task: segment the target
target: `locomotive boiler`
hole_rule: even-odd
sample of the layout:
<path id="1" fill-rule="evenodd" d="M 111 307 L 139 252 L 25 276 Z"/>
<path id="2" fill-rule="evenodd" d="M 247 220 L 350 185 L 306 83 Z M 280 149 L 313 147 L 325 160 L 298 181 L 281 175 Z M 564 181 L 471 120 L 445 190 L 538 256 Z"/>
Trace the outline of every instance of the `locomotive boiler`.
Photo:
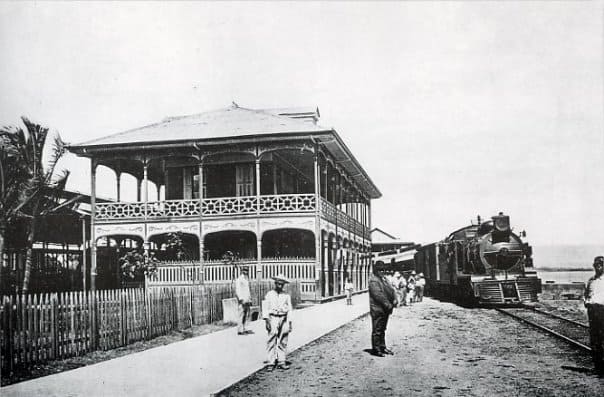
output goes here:
<path id="1" fill-rule="evenodd" d="M 515 234 L 512 230 L 509 216 L 500 213 L 484 223 L 478 216 L 477 223 L 466 226 L 455 231 L 442 241 L 420 247 L 415 255 L 416 272 L 423 272 L 426 279 L 426 294 L 469 304 L 514 304 L 537 300 L 537 294 L 541 292 L 541 281 L 534 270 L 532 260 L 532 247 L 521 239 L 526 237 L 526 233 Z"/>

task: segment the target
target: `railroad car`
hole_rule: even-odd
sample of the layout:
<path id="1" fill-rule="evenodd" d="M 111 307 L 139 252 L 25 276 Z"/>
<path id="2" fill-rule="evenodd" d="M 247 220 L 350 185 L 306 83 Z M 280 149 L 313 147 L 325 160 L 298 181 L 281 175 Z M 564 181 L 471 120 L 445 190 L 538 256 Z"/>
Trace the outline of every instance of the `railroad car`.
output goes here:
<path id="1" fill-rule="evenodd" d="M 416 251 L 416 249 L 422 245 L 417 244 L 413 244 L 395 249 L 379 252 L 372 253 L 372 264 L 385 266 L 388 272 L 392 272 L 397 271 L 401 273 L 409 273 L 416 268 L 415 267 L 414 255 Z"/>
<path id="2" fill-rule="evenodd" d="M 426 279 L 426 294 L 469 304 L 517 304 L 523 302 L 536 301 L 541 289 L 541 282 L 533 267 L 531 246 L 522 240 L 526 235 L 525 231 L 515 235 L 510 226 L 510 217 L 501 213 L 482 223 L 479 215 L 477 222 L 454 231 L 442 241 L 419 247 L 414 257 L 416 272 L 423 273 Z"/>

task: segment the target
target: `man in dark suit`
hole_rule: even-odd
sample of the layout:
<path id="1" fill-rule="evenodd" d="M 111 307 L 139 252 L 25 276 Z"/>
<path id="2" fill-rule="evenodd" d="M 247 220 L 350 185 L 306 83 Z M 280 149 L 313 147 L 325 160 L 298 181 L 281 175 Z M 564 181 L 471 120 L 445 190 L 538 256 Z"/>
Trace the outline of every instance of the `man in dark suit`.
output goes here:
<path id="1" fill-rule="evenodd" d="M 370 315 L 372 320 L 372 350 L 371 354 L 382 358 L 386 354 L 394 354 L 391 350 L 386 347 L 385 340 L 385 333 L 389 316 L 396 304 L 396 295 L 394 290 L 383 274 L 384 268 L 383 264 L 377 264 L 373 266 L 373 273 L 369 280 Z"/>

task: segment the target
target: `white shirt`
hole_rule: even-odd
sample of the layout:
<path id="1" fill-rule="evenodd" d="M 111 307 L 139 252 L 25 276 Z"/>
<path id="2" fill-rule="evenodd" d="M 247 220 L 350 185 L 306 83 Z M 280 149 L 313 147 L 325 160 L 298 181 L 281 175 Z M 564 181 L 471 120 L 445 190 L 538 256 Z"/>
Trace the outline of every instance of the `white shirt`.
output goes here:
<path id="1" fill-rule="evenodd" d="M 251 296 L 249 282 L 245 276 L 241 274 L 236 281 L 235 288 L 235 292 L 236 296 L 239 301 L 243 301 L 243 303 L 251 303 Z"/>
<path id="2" fill-rule="evenodd" d="M 593 278 L 589 280 L 587 284 L 587 288 L 585 298 L 585 304 L 595 304 L 604 305 L 604 274 L 598 278 Z"/>
<path id="3" fill-rule="evenodd" d="M 416 285 L 419 286 L 425 286 L 426 282 L 424 278 L 419 278 L 418 280 L 417 278 Z"/>
<path id="4" fill-rule="evenodd" d="M 345 288 L 343 289 L 348 290 L 352 290 L 354 289 L 354 285 L 350 282 L 346 282 L 345 284 Z"/>
<path id="5" fill-rule="evenodd" d="M 284 292 L 278 293 L 274 290 L 272 290 L 267 293 L 263 302 L 262 309 L 262 315 L 263 319 L 267 319 L 271 314 L 276 315 L 286 315 L 289 319 L 292 308 L 291 299 L 290 295 Z"/>

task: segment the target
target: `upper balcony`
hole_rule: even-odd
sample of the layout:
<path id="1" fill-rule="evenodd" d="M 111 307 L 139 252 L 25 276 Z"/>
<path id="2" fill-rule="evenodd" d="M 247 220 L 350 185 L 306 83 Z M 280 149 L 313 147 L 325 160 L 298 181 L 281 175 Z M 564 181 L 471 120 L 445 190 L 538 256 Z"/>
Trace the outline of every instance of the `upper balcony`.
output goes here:
<path id="1" fill-rule="evenodd" d="M 172 200 L 144 202 L 118 202 L 96 203 L 95 208 L 95 223 L 107 223 L 141 221 L 156 221 L 178 219 L 221 218 L 235 216 L 250 216 L 304 214 L 315 214 L 318 209 L 319 216 L 345 229 L 365 237 L 369 234 L 369 227 L 350 216 L 322 197 L 318 208 L 315 194 L 280 194 L 272 195 L 232 197 Z"/>
<path id="2" fill-rule="evenodd" d="M 254 217 L 299 214 L 315 214 L 355 233 L 370 226 L 370 200 L 381 197 L 380 192 L 333 128 L 324 128 L 317 124 L 319 109 L 246 109 L 234 104 L 230 108 L 187 116 L 168 118 L 160 122 L 69 147 L 72 152 L 91 159 L 91 196 L 93 203 L 96 196 L 97 168 L 106 167 L 116 174 L 116 203 L 95 204 L 94 221 L 100 223 L 155 221 L 181 219 L 247 216 Z M 130 183 L 136 183 L 136 199 L 126 203 L 121 196 L 123 174 L 130 175 Z M 101 184 L 108 186 L 106 178 Z"/>

